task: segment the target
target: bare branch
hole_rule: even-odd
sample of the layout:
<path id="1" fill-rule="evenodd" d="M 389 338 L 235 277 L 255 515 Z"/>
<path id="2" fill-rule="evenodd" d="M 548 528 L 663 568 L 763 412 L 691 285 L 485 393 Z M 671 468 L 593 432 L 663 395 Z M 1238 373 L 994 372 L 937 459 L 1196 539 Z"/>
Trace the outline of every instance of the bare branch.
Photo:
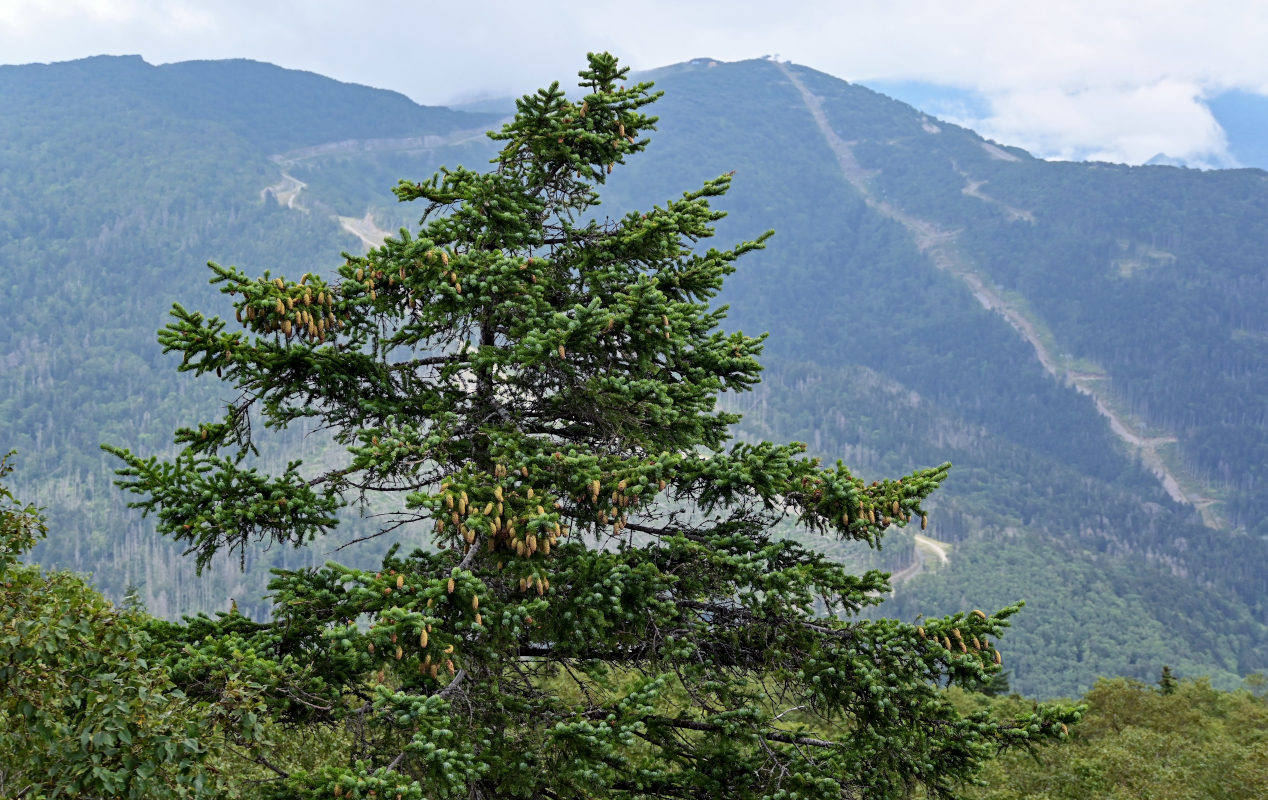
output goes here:
<path id="1" fill-rule="evenodd" d="M 341 469 L 333 470 L 308 481 L 306 485 L 310 487 L 325 483 L 335 478 L 342 477 L 358 470 L 351 467 Z"/>
<path id="2" fill-rule="evenodd" d="M 289 778 L 290 774 L 271 763 L 261 755 L 252 756 L 237 750 L 231 745 L 226 742 L 225 747 L 239 757 L 245 760 L 267 768 L 282 778 Z"/>

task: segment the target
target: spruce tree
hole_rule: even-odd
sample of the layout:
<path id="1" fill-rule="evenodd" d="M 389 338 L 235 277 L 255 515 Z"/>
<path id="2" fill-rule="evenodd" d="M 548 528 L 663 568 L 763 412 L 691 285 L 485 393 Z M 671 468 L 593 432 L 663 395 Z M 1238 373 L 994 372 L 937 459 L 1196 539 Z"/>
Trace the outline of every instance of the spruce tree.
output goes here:
<path id="1" fill-rule="evenodd" d="M 416 798 L 571 797 L 898 797 L 921 785 L 940 797 L 1001 748 L 1058 737 L 1075 713 L 1051 706 L 1007 723 L 960 716 L 939 693 L 946 683 L 981 684 L 1000 669 L 996 641 L 1014 609 L 959 614 L 918 625 L 856 616 L 890 590 L 884 573 L 855 574 L 774 530 L 788 520 L 816 535 L 879 544 L 887 528 L 925 519 L 921 503 L 946 475 L 949 464 L 867 484 L 839 462 L 825 467 L 799 444 L 735 444 L 727 432 L 739 416 L 717 409 L 718 393 L 745 391 L 758 380 L 762 338 L 721 331 L 724 313 L 710 304 L 739 257 L 763 245 L 769 233 L 727 249 L 704 248 L 721 213 L 709 206 L 731 183 L 724 175 L 644 213 L 599 219 L 597 186 L 649 142 L 651 83 L 624 84 L 626 69 L 605 54 L 590 56 L 576 97 L 554 85 L 518 101 L 516 118 L 491 136 L 503 146 L 487 173 L 458 168 L 396 187 L 400 200 L 426 203 L 419 227 L 341 265 L 337 278 L 250 276 L 213 263 L 214 281 L 235 299 L 239 327 L 177 306 L 159 341 L 182 356 L 181 370 L 220 375 L 241 394 L 222 419 L 177 431 L 180 452 L 169 462 L 108 448 L 126 461 L 120 480 L 165 533 L 186 544 L 199 562 L 261 542 L 301 546 L 333 530 L 345 506 L 385 515 L 384 529 L 418 547 L 391 551 L 376 571 L 336 564 L 275 575 L 273 619 L 260 623 L 235 614 L 159 626 L 154 635 L 187 693 L 224 708 L 224 734 L 265 771 L 264 796 Z M 347 451 L 345 464 L 316 474 L 295 460 L 279 476 L 262 473 L 251 459 L 259 420 L 274 428 L 314 420 Z M 283 763 L 267 742 L 271 722 L 327 731 L 334 745 L 324 763 Z"/>

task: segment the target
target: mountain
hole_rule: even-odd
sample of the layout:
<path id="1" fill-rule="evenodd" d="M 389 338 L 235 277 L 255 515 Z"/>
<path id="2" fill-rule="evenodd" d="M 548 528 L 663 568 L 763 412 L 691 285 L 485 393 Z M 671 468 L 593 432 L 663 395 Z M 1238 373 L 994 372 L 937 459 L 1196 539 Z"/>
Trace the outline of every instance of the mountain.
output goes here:
<path id="1" fill-rule="evenodd" d="M 1030 598 L 1036 634 L 1016 637 L 1018 685 L 1070 691 L 1072 675 L 1091 670 L 1153 676 L 1161 661 L 1217 664 L 1224 673 L 1258 669 L 1263 660 L 1263 494 L 1257 483 L 1265 461 L 1258 398 L 1268 371 L 1255 341 L 1268 326 L 1268 316 L 1252 307 L 1264 294 L 1263 271 L 1250 243 L 1262 234 L 1263 174 L 1256 171 L 1211 172 L 1043 162 L 922 114 L 901 103 L 810 70 L 751 61 L 712 68 L 689 64 L 660 74 L 662 142 L 628 173 L 664 197 L 674 179 L 734 167 L 742 197 L 728 197 L 732 237 L 770 225 L 779 231 L 760 263 L 741 270 L 729 285 L 732 319 L 745 329 L 775 331 L 767 349 L 771 373 L 793 360 L 809 367 L 810 377 L 769 400 L 770 430 L 805 439 L 830 458 L 852 450 L 894 454 L 927 412 L 851 405 L 844 385 L 863 369 L 882 374 L 950 419 L 912 438 L 908 467 L 948 457 L 958 466 L 945 490 L 952 526 L 935 516 L 930 529 L 957 544 L 944 574 L 900 588 L 895 607 L 907 615 L 998 601 L 1003 594 Z"/>
<path id="2" fill-rule="evenodd" d="M 904 617 L 1029 601 L 1005 647 L 1013 688 L 1038 695 L 1075 694 L 1101 674 L 1154 678 L 1163 663 L 1227 686 L 1268 665 L 1266 610 L 1268 420 L 1262 402 L 1268 379 L 1268 288 L 1260 255 L 1268 192 L 1264 173 L 1044 162 L 875 92 L 802 67 L 762 60 L 728 63 L 700 59 L 650 73 L 665 96 L 654 109 L 661 119 L 650 150 L 602 186 L 605 214 L 661 203 L 722 172 L 738 171 L 718 236 L 724 242 L 777 230 L 767 249 L 744 260 L 724 291 L 731 329 L 768 332 L 765 381 L 755 393 L 722 399 L 746 414 L 737 436 L 805 440 L 818 455 L 842 459 L 875 477 L 951 460 L 955 465 L 925 534 L 896 533 L 879 555 L 818 541 L 835 556 L 895 571 L 897 595 L 879 610 Z M 252 553 L 245 564 L 219 560 L 202 579 L 123 502 L 98 442 L 164 453 L 172 430 L 232 399 L 221 386 L 180 377 L 153 340 L 172 302 L 228 315 L 221 297 L 205 284 L 207 259 L 290 275 L 323 271 L 422 213 L 396 204 L 389 190 L 399 178 L 420 178 L 443 165 L 483 169 L 494 147 L 474 132 L 495 125 L 496 114 L 417 107 L 399 95 L 251 62 L 195 62 L 154 67 L 134 58 L 97 58 L 63 64 L 0 68 L 0 102 L 17 113 L 0 119 L 0 275 L 0 429 L 0 449 L 18 446 L 24 492 L 51 510 L 54 535 L 37 556 L 44 562 L 94 572 L 98 585 L 118 598 L 129 585 L 160 615 L 239 605 L 258 614 L 266 567 L 316 564 L 373 522 L 350 517 L 347 531 L 309 551 Z M 297 452 L 319 463 L 328 445 L 316 431 L 289 431 L 266 460 Z M 386 541 L 340 552 L 372 561 Z"/>

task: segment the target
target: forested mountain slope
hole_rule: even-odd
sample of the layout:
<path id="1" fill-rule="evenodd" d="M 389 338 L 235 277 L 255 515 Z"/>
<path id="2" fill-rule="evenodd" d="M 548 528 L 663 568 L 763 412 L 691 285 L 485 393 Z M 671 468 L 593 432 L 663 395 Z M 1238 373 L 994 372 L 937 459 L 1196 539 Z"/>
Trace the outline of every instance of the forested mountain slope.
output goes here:
<path id="1" fill-rule="evenodd" d="M 1262 255 L 1268 187 L 1259 171 L 1216 172 L 1042 162 L 822 73 L 765 61 L 722 64 L 702 59 L 656 72 L 661 122 L 649 152 L 615 177 L 604 196 L 607 213 L 670 199 L 685 184 L 737 169 L 722 241 L 778 232 L 728 283 L 729 328 L 768 332 L 766 381 L 756 393 L 724 400 L 747 413 L 740 435 L 799 440 L 877 475 L 951 460 L 955 465 L 927 534 L 952 544 L 949 566 L 917 569 L 910 535 L 896 535 L 881 563 L 912 578 L 881 611 L 903 616 L 1029 600 L 1006 650 L 1015 689 L 1038 694 L 1075 693 L 1102 673 L 1151 678 L 1165 662 L 1224 682 L 1268 665 L 1264 619 L 1268 437 L 1261 384 L 1268 379 L 1268 292 Z M 97 574 L 97 582 L 117 597 L 132 582 L 159 614 L 219 607 L 260 594 L 260 565 L 240 579 L 236 563 L 219 564 L 201 581 L 126 508 L 96 444 L 107 440 L 143 451 L 160 447 L 190 409 L 225 401 L 218 387 L 181 379 L 153 340 L 172 301 L 224 312 L 205 284 L 207 259 L 295 275 L 333 266 L 341 249 L 364 249 L 338 218 L 362 218 L 387 231 L 412 222 L 417 209 L 396 207 L 388 190 L 398 178 L 424 176 L 440 164 L 482 167 L 492 147 L 466 134 L 496 118 L 414 106 L 401 96 L 250 62 L 205 62 L 152 67 L 137 59 L 102 59 L 0 70 L 0 138 L 0 317 L 14 321 L 0 328 L 0 449 L 18 446 L 25 493 L 51 508 L 55 532 L 40 558 Z M 1208 527 L 1192 502 L 1177 502 L 1100 412 L 1089 392 L 1150 445 L 1146 454 L 1181 480 L 1181 498 L 1209 498 Z M 320 563 L 320 552 L 267 555 L 267 563 Z M 321 438 L 293 436 L 292 444 L 319 459 Z M 1034 342 L 1018 334 L 1018 319 L 1032 328 Z M 1045 370 L 1035 340 L 1053 361 Z"/>
<path id="2" fill-rule="evenodd" d="M 251 270 L 300 273 L 337 264 L 340 250 L 365 248 L 318 202 L 305 197 L 304 210 L 283 207 L 264 191 L 280 179 L 272 154 L 355 136 L 433 137 L 491 125 L 496 117 L 419 107 L 402 96 L 253 62 L 199 62 L 153 67 L 137 57 L 101 57 L 59 64 L 0 68 L 0 304 L 0 448 L 20 450 L 19 478 L 48 509 L 55 533 L 38 553 L 43 561 L 93 573 L 100 586 L 117 598 L 133 583 L 157 614 L 223 607 L 235 595 L 256 608 L 267 575 L 260 568 L 244 584 L 236 562 L 218 564 L 211 577 L 196 581 L 175 547 L 157 540 L 110 483 L 112 463 L 98 448 L 104 440 L 161 449 L 192 411 L 233 399 L 176 375 L 174 361 L 162 356 L 154 338 L 174 301 L 222 311 L 221 296 L 206 284 L 207 260 L 237 263 Z M 300 439 L 309 457 L 315 447 Z M 289 555 L 274 552 L 269 564 Z"/>
<path id="3" fill-rule="evenodd" d="M 1016 675 L 1024 688 L 1086 686 L 1069 676 L 1090 670 L 1147 676 L 1149 660 L 1187 660 L 1192 650 L 1206 650 L 1199 660 L 1240 673 L 1263 660 L 1264 537 L 1254 514 L 1239 510 L 1265 500 L 1252 483 L 1218 482 L 1196 468 L 1195 431 L 1156 414 L 1136 430 L 1147 438 L 1179 437 L 1179 454 L 1162 449 L 1171 471 L 1231 499 L 1219 511 L 1220 529 L 1205 528 L 1193 504 L 1177 503 L 1073 381 L 1092 388 L 1126 420 L 1151 412 L 1131 398 L 1189 393 L 1195 380 L 1221 392 L 1194 421 L 1205 430 L 1253 422 L 1245 383 L 1268 376 L 1263 354 L 1237 345 L 1237 330 L 1264 330 L 1268 319 L 1244 312 L 1263 293 L 1253 259 L 1221 261 L 1212 240 L 1175 263 L 1143 246 L 1169 227 L 1191 227 L 1186 206 L 1159 210 L 1166 193 L 1199 198 L 1203 217 L 1240 214 L 1247 227 L 1223 229 L 1228 251 L 1244 251 L 1264 225 L 1241 212 L 1267 199 L 1259 171 L 1216 173 L 1041 162 L 920 114 L 903 104 L 809 70 L 792 68 L 849 154 L 844 165 L 788 73 L 768 61 L 711 67 L 699 61 L 662 72 L 662 144 L 630 172 L 665 192 L 676 171 L 739 169 L 729 231 L 737 235 L 770 225 L 778 231 L 761 263 L 736 276 L 728 286 L 733 321 L 747 330 L 772 330 L 768 362 L 772 379 L 796 360 L 809 378 L 767 398 L 782 434 L 805 439 L 830 458 L 857 447 L 892 458 L 914 439 L 908 466 L 949 457 L 957 466 L 943 494 L 957 523 L 933 517 L 932 535 L 961 542 L 943 574 L 899 588 L 901 613 L 997 602 L 1003 593 L 1030 598 L 1034 622 L 1012 645 L 1025 653 Z M 984 309 L 978 286 L 1004 301 L 1034 328 L 1059 363 L 1056 377 L 1042 367 L 1034 347 L 998 309 Z M 920 396 L 927 409 L 904 408 L 876 392 L 849 392 L 864 367 Z M 1257 433 L 1224 441 L 1224 458 L 1243 453 L 1232 473 L 1244 479 L 1262 469 L 1262 459 L 1245 451 Z M 1208 328 L 1147 312 L 1161 302 L 1202 314 Z M 1080 231 L 1113 248 L 1092 263 Z M 1024 200 L 994 188 L 1004 177 L 1031 192 Z M 1228 271 L 1246 272 L 1244 297 L 1229 289 Z M 930 407 L 945 415 L 945 424 L 929 425 Z M 1006 278 L 1001 263 L 1034 284 Z M 977 433 L 954 438 L 955 425 Z M 1134 214 L 1136 198 L 1150 215 Z"/>

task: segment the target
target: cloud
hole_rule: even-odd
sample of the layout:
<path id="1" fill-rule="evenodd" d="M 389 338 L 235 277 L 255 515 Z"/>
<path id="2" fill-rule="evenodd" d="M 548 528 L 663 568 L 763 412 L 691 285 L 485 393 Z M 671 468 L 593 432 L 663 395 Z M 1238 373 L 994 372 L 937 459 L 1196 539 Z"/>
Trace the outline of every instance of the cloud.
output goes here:
<path id="1" fill-rule="evenodd" d="M 1051 88 L 1009 90 L 990 96 L 991 113 L 983 118 L 955 120 L 993 139 L 1020 146 L 1044 157 L 1068 160 L 1095 160 L 1140 164 L 1161 153 L 1196 166 L 1213 167 L 1232 166 L 1224 133 L 1201 99 L 1201 89 L 1194 83 L 1167 79 L 1145 86 L 1095 86 L 1074 91 Z"/>
<path id="2" fill-rule="evenodd" d="M 217 30 L 217 17 L 202 4 L 185 0 L 172 0 L 158 4 L 144 0 L 59 0 L 52 2 L 37 0 L 0 0 L 0 50 L 6 63 L 50 62 L 76 59 L 98 54 L 135 54 L 162 49 L 163 43 L 204 38 Z"/>

